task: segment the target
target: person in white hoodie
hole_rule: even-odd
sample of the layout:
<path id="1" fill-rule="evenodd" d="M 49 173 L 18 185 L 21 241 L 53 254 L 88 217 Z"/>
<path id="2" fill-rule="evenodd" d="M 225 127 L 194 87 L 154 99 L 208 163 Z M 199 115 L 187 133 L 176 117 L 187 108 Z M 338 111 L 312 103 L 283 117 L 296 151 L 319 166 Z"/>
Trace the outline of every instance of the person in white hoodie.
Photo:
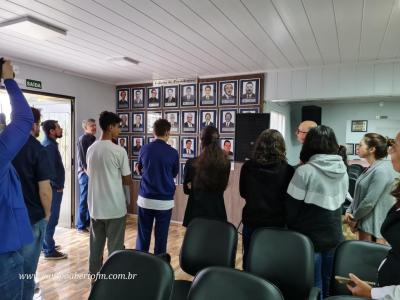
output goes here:
<path id="1" fill-rule="evenodd" d="M 304 142 L 300 155 L 300 159 L 304 164 L 298 167 L 288 187 L 285 206 L 286 212 L 286 222 L 289 229 L 299 232 L 309 237 L 313 243 L 315 251 L 315 286 L 321 289 L 323 298 L 328 296 L 330 278 L 332 271 L 334 248 L 343 240 L 341 216 L 341 206 L 345 199 L 348 188 L 348 177 L 346 167 L 341 156 L 337 155 L 339 147 L 334 131 L 328 126 L 320 125 L 309 130 Z"/>

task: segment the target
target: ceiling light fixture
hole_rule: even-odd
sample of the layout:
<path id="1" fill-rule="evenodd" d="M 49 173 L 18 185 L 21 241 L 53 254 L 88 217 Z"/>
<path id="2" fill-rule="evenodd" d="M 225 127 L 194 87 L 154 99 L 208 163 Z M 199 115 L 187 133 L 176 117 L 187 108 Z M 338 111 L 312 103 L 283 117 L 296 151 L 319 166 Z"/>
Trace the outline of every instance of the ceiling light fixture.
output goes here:
<path id="1" fill-rule="evenodd" d="M 107 60 L 117 65 L 126 67 L 127 66 L 132 66 L 132 64 L 136 65 L 139 64 L 139 61 L 136 60 L 129 57 L 114 57 L 112 58 L 108 58 Z"/>
<path id="2" fill-rule="evenodd" d="M 58 27 L 36 18 L 31 16 L 23 16 L 0 23 L 0 31 L 11 30 L 37 39 L 46 40 L 52 39 L 65 36 L 67 32 L 66 30 Z"/>

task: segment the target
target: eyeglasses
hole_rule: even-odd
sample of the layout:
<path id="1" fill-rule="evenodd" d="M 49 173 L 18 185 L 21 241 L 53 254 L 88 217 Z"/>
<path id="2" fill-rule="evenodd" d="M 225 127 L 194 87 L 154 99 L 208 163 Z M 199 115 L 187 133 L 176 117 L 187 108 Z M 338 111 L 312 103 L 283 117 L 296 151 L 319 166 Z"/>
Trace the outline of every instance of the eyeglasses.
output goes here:
<path id="1" fill-rule="evenodd" d="M 309 132 L 302 131 L 298 129 L 296 130 L 296 134 L 303 133 L 303 134 L 307 134 Z"/>

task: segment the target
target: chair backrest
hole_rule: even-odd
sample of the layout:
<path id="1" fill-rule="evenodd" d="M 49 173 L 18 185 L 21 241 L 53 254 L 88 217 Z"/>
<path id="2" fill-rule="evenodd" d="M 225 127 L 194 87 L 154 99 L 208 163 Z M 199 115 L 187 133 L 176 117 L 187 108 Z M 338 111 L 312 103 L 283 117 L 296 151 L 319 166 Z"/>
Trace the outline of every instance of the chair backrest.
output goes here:
<path id="1" fill-rule="evenodd" d="M 271 283 L 261 278 L 246 272 L 223 267 L 210 267 L 205 269 L 204 269 L 197 274 L 190 289 L 188 297 L 189 300 L 214 300 L 248 300 L 246 299 L 259 300 L 265 299 L 272 300 L 283 300 L 283 297 L 278 288 Z"/>
<path id="2" fill-rule="evenodd" d="M 352 197 L 354 196 L 355 182 L 356 184 L 357 179 L 361 174 L 364 170 L 364 167 L 361 165 L 357 164 L 353 164 L 348 167 L 349 185 L 349 192 Z"/>
<path id="3" fill-rule="evenodd" d="M 334 263 L 330 288 L 330 295 L 351 295 L 351 292 L 347 288 L 345 284 L 341 284 L 336 281 L 334 277 L 339 276 L 348 277 L 349 273 L 353 273 L 360 278 L 367 281 L 376 282 L 377 278 L 378 267 L 386 256 L 390 248 L 390 247 L 383 245 L 370 242 L 352 240 L 343 242 L 336 248 L 334 259 Z"/>
<path id="4" fill-rule="evenodd" d="M 286 300 L 297 299 L 306 299 L 314 284 L 314 248 L 311 240 L 307 237 L 299 233 L 282 229 L 270 228 L 263 228 L 254 232 L 251 239 L 245 270 L 273 283 L 281 290 Z"/>
<path id="5" fill-rule="evenodd" d="M 236 229 L 231 223 L 215 220 L 196 218 L 189 223 L 184 238 L 180 254 L 180 266 L 185 272 L 193 276 L 199 271 L 210 266 L 215 266 L 234 267 L 235 263 L 237 244 L 237 233 Z"/>
<path id="6" fill-rule="evenodd" d="M 173 271 L 170 265 L 160 258 L 150 254 L 133 250 L 124 250 L 114 252 L 108 259 L 103 266 L 100 271 L 99 279 L 94 283 L 88 300 L 107 300 L 111 299 L 116 300 L 128 299 L 169 300 L 172 294 L 174 279 Z M 101 276 L 125 276 L 125 279 L 102 279 Z"/>

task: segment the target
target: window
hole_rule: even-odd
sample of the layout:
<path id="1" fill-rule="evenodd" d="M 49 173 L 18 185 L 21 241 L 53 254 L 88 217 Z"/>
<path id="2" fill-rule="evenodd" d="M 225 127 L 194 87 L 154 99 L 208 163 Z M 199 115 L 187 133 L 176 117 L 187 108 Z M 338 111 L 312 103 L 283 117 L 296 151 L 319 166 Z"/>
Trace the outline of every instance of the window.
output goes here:
<path id="1" fill-rule="evenodd" d="M 271 119 L 270 120 L 270 128 L 278 130 L 282 135 L 285 139 L 285 130 L 286 118 L 284 114 L 275 111 L 271 111 L 270 114 Z"/>

